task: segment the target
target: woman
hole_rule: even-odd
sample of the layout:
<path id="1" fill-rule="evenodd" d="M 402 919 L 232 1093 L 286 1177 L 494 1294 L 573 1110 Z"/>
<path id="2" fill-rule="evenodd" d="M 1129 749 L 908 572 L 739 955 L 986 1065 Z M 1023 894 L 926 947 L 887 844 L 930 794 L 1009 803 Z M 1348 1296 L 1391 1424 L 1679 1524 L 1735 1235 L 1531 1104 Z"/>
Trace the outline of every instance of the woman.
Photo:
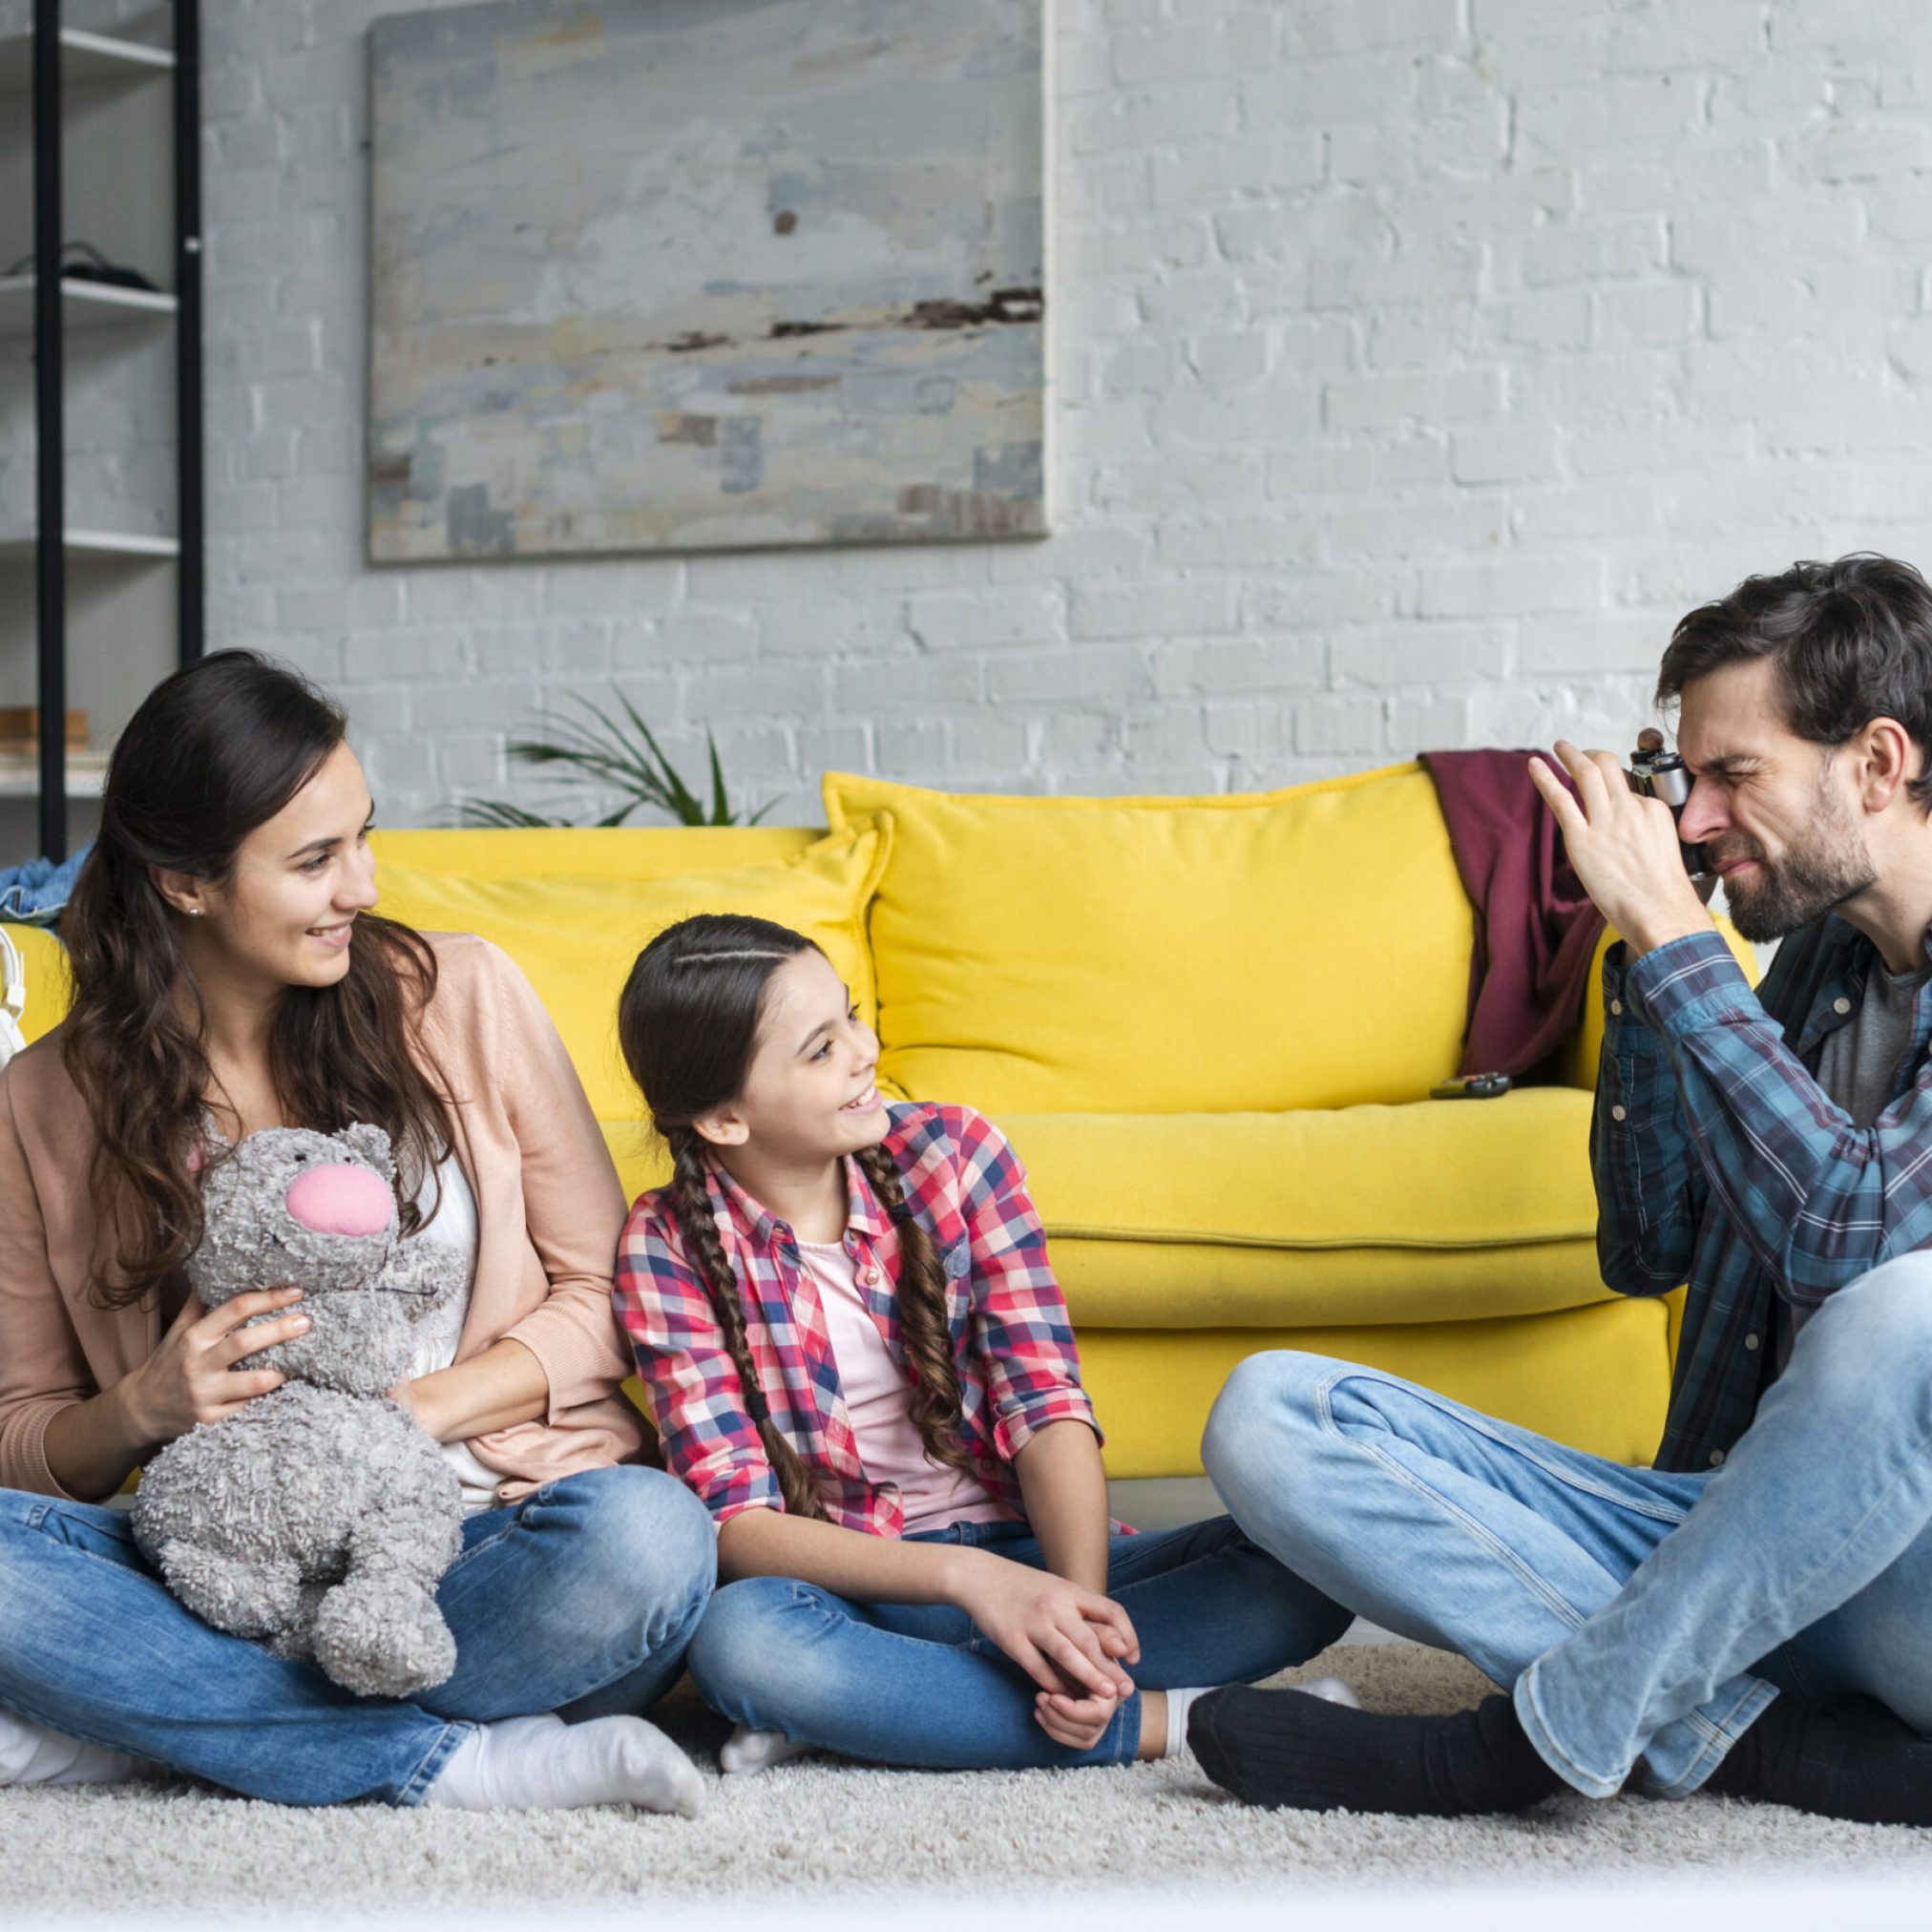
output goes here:
<path id="1" fill-rule="evenodd" d="M 98 837 L 63 920 L 76 991 L 67 1020 L 0 1073 L 0 1776 L 124 1776 L 132 1754 L 281 1802 L 532 1807 L 619 1801 L 694 1814 L 703 1788 L 693 1766 L 638 1712 L 668 1685 L 710 1593 L 715 1554 L 706 1513 L 671 1477 L 636 1464 L 645 1435 L 618 1388 L 628 1362 L 609 1304 L 624 1199 L 578 1081 L 533 990 L 505 956 L 472 935 L 424 936 L 377 917 L 368 790 L 337 709 L 299 679 L 253 654 L 226 651 L 168 679 L 141 705 L 112 756 Z M 143 1460 L 190 1428 L 233 1413 L 282 1380 L 248 1357 L 304 1325 L 297 1292 L 269 1282 L 208 1313 L 187 1291 L 181 1268 L 201 1236 L 198 1170 L 249 1132 L 284 1124 L 334 1130 L 359 1120 L 386 1127 L 398 1151 L 397 1199 L 406 1234 L 453 1243 L 474 1261 L 467 1312 L 395 1392 L 457 1466 L 468 1507 L 463 1552 L 438 1592 L 459 1648 L 454 1675 L 412 1703 L 356 1700 L 313 1669 L 217 1632 L 177 1604 L 140 1556 L 114 1497 Z"/>

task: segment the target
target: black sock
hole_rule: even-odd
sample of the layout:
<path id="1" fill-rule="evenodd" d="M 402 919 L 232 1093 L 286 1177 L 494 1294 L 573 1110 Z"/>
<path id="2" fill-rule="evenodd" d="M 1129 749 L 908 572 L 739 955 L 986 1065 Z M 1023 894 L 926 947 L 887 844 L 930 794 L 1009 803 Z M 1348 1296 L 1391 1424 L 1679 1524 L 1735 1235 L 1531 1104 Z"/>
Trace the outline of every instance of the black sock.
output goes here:
<path id="1" fill-rule="evenodd" d="M 1187 1741 L 1209 1777 L 1249 1804 L 1410 1816 L 1459 1816 L 1522 1810 L 1565 1788 L 1529 1744 L 1507 1696 L 1492 1695 L 1476 1710 L 1446 1716 L 1395 1716 L 1362 1712 L 1290 1691 L 1228 1688 L 1200 1698 L 1190 1713 Z"/>
<path id="2" fill-rule="evenodd" d="M 1715 1794 L 1783 1805 L 1825 1816 L 1868 1823 L 1932 1824 L 1932 1741 L 1919 1736 L 1878 1700 L 1858 1695 L 1835 1705 L 1814 1704 L 1780 1694 L 1747 1730 L 1703 1788 Z"/>

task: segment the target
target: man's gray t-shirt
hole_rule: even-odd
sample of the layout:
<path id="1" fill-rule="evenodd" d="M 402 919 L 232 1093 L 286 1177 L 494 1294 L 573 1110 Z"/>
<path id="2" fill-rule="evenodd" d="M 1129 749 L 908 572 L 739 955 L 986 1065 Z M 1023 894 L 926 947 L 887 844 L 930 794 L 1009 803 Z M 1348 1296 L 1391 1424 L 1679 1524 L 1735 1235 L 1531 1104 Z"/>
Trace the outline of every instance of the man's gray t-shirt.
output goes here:
<path id="1" fill-rule="evenodd" d="M 1898 975 L 1888 974 L 1875 957 L 1858 1010 L 1848 1022 L 1827 1038 L 1821 1051 L 1816 1079 L 1827 1097 L 1851 1116 L 1855 1127 L 1869 1129 L 1893 1100 L 1900 1065 L 1912 1042 L 1915 1006 L 1919 991 L 1932 976 L 1932 966 L 1921 965 Z M 1794 1338 L 1814 1312 L 1780 1306 L 1777 1362 L 1780 1374 L 1787 1363 Z"/>

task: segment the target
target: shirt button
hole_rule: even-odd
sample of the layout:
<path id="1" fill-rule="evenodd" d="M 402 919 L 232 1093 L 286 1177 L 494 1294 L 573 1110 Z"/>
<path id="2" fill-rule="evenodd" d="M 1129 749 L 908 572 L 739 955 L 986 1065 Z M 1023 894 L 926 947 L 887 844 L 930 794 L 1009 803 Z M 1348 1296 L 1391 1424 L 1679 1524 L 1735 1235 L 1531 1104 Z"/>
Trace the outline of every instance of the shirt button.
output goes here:
<path id="1" fill-rule="evenodd" d="M 1623 1001 L 1614 998 L 1610 1001 L 1609 1010 L 1613 1017 L 1622 1017 L 1624 1010 Z"/>
<path id="2" fill-rule="evenodd" d="M 860 1278 L 865 1285 L 870 1286 L 875 1285 L 879 1278 L 879 1272 L 876 1267 L 869 1266 L 863 1271 Z"/>
<path id="3" fill-rule="evenodd" d="M 1747 1334 L 1744 1340 L 1744 1348 L 1749 1352 L 1755 1352 L 1760 1347 L 1760 1338 L 1756 1334 Z"/>
<path id="4" fill-rule="evenodd" d="M 1841 997 L 1834 1000 L 1834 1011 L 1840 1015 L 1849 1014 L 1852 1009 L 1849 998 Z"/>
<path id="5" fill-rule="evenodd" d="M 1722 1450 L 1715 1450 L 1711 1453 L 1710 1462 L 1712 1467 L 1721 1466 L 1726 1459 L 1726 1453 Z"/>
<path id="6" fill-rule="evenodd" d="M 1627 1120 L 1627 1109 L 1621 1104 L 1614 1104 L 1611 1110 L 1611 1118 L 1621 1124 Z"/>

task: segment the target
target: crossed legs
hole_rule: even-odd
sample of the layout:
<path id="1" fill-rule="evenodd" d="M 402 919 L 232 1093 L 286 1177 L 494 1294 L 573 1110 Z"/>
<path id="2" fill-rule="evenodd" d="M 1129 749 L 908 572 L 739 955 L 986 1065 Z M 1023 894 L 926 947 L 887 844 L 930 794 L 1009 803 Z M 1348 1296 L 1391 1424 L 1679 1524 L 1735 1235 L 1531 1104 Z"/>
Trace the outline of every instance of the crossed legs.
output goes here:
<path id="1" fill-rule="evenodd" d="M 1203 1457 L 1233 1516 L 1251 1538 L 1322 1591 L 1399 1632 L 1463 1651 L 1513 1692 L 1513 1713 L 1491 1713 L 1492 1744 L 1533 1748 L 1517 1784 L 1538 1796 L 1561 1782 L 1594 1797 L 1615 1793 L 1640 1761 L 1649 1789 L 1668 1797 L 1698 1790 L 1785 1688 L 1806 1700 L 1875 1699 L 1859 1734 L 1903 1750 L 1932 1726 L 1932 1638 L 1924 1634 L 1932 1568 L 1932 1255 L 1891 1262 L 1838 1293 L 1810 1322 L 1748 1434 L 1713 1474 L 1675 1475 L 1625 1467 L 1557 1445 L 1373 1370 L 1290 1354 L 1256 1356 L 1237 1370 L 1210 1418 Z M 1349 1730 L 1373 1757 L 1372 1725 L 1348 1713 L 1303 1718 L 1306 1703 L 1279 1709 L 1282 1723 Z M 1797 1722 L 1796 1705 L 1765 1729 L 1765 1738 Z"/>

